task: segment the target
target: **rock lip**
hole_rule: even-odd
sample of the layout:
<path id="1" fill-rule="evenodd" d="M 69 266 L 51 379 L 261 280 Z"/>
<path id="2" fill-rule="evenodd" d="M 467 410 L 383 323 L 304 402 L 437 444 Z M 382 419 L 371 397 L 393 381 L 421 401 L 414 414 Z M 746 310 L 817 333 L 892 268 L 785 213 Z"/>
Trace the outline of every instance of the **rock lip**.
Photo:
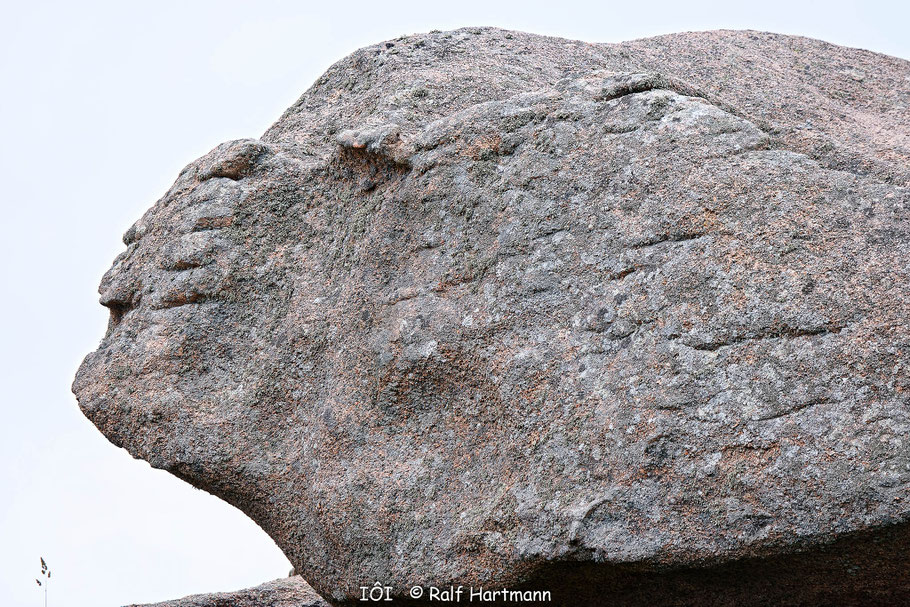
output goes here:
<path id="1" fill-rule="evenodd" d="M 910 62 L 804 38 L 748 31 L 684 33 L 618 44 L 591 44 L 486 27 L 404 37 L 362 49 L 332 66 L 260 139 L 227 142 L 185 168 L 169 191 L 123 237 L 127 247 L 101 281 L 101 300 L 112 316 L 99 349 L 86 357 L 73 386 L 82 410 L 113 443 L 240 508 L 268 532 L 307 581 L 332 605 L 357 604 L 363 585 L 388 584 L 401 605 L 412 585 L 551 589 L 555 604 L 857 604 L 903 600 L 910 586 L 906 536 L 910 514 L 910 286 Z"/>

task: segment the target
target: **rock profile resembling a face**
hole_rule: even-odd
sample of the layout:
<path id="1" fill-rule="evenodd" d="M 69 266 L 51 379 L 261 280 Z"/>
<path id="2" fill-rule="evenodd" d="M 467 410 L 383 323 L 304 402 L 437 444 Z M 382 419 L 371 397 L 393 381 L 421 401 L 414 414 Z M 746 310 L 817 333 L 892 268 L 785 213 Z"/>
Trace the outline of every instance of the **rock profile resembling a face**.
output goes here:
<path id="1" fill-rule="evenodd" d="M 112 320 L 99 349 L 85 359 L 73 387 L 83 411 L 113 443 L 242 509 L 270 534 L 307 581 L 334 605 L 357 604 L 365 587 L 381 581 L 402 604 L 413 585 L 550 590 L 555 605 L 781 604 L 885 602 L 910 590 L 907 520 L 910 513 L 910 280 L 910 64 L 898 59 L 801 38 L 751 32 L 680 34 L 621 44 L 592 44 L 485 28 L 405 37 L 361 50 L 331 67 L 261 139 L 225 143 L 183 170 L 172 188 L 124 236 L 126 246 L 99 289 Z"/>

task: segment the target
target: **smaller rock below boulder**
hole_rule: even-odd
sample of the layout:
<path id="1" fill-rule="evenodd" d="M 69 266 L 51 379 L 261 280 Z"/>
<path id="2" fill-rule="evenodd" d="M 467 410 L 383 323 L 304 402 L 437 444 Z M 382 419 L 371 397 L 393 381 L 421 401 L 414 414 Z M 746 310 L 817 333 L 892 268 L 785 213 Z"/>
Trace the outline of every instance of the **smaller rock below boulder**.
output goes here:
<path id="1" fill-rule="evenodd" d="M 328 607 L 327 603 L 298 575 L 265 583 L 256 587 L 233 592 L 193 595 L 180 599 L 147 605 L 132 605 L 127 607 Z"/>

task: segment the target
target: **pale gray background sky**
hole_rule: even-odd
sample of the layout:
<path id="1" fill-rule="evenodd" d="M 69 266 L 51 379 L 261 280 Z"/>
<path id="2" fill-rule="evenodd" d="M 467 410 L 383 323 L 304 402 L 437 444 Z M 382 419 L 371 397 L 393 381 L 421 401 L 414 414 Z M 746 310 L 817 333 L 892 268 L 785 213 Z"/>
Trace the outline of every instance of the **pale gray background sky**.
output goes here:
<path id="1" fill-rule="evenodd" d="M 81 357 L 96 346 L 106 326 L 107 312 L 97 304 L 96 284 L 121 248 L 120 235 L 164 192 L 184 165 L 224 140 L 259 135 L 333 62 L 361 46 L 403 34 L 474 25 L 490 25 L 593 41 L 615 41 L 686 30 L 748 28 L 798 34 L 910 58 L 910 8 L 907 2 L 825 2 L 767 1 L 750 3 L 682 1 L 615 2 L 533 1 L 388 2 L 166 1 L 146 2 L 4 2 L 0 27 L 0 134 L 0 316 L 2 323 L 0 365 L 0 603 L 9 607 L 40 606 L 44 598 L 34 581 L 42 554 L 52 566 L 50 606 L 101 607 L 179 597 L 191 593 L 241 588 L 287 574 L 290 565 L 270 539 L 240 512 L 111 446 L 80 414 L 68 388 Z"/>

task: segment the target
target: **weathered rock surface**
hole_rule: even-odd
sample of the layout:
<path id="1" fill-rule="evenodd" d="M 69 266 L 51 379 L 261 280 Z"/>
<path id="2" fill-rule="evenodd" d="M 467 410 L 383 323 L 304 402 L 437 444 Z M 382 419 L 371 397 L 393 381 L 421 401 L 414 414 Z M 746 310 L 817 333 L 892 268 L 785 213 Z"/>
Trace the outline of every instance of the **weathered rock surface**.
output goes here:
<path id="1" fill-rule="evenodd" d="M 232 592 L 195 595 L 176 600 L 157 603 L 145 607 L 328 607 L 327 603 L 316 594 L 314 590 L 305 583 L 299 575 L 287 578 L 272 581 L 253 588 Z M 132 607 L 144 607 L 137 605 Z"/>
<path id="2" fill-rule="evenodd" d="M 362 586 L 381 581 L 403 598 L 412 584 L 549 588 L 556 604 L 856 604 L 895 601 L 909 590 L 907 537 L 910 512 L 908 270 L 910 252 L 910 64 L 898 59 L 801 38 L 750 32 L 680 34 L 621 44 L 589 44 L 490 28 L 406 37 L 360 50 L 329 69 L 261 139 L 226 143 L 187 167 L 170 190 L 124 237 L 127 248 L 102 280 L 102 303 L 111 309 L 110 331 L 81 367 L 74 388 L 84 413 L 116 444 L 243 509 L 272 536 L 306 580 L 334 605 L 356 603 Z"/>

